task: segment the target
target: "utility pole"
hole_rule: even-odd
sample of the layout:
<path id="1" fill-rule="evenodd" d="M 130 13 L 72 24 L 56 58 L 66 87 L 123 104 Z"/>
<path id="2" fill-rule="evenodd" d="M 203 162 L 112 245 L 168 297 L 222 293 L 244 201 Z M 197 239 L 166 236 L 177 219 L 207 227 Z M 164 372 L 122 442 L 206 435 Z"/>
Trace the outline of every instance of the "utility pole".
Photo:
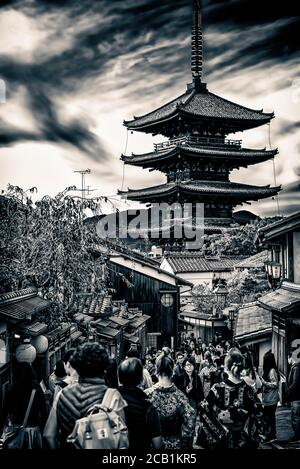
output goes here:
<path id="1" fill-rule="evenodd" d="M 87 169 L 83 170 L 77 170 L 73 172 L 78 173 L 82 174 L 81 175 L 81 177 L 82 189 L 81 187 L 82 195 L 82 200 L 84 201 L 86 196 L 85 191 L 86 191 L 85 186 L 85 175 L 91 173 L 91 171 L 90 169 Z"/>

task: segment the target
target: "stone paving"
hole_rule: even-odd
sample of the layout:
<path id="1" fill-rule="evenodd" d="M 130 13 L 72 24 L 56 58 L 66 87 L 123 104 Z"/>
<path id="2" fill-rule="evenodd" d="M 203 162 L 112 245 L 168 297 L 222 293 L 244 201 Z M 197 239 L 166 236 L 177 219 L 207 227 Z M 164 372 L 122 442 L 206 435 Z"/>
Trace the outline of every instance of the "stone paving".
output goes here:
<path id="1" fill-rule="evenodd" d="M 270 443 L 261 444 L 260 449 L 300 449 L 300 442 L 290 442 L 294 436 L 294 434 L 291 423 L 290 408 L 288 407 L 279 405 L 276 412 L 276 417 L 277 435 L 277 439 Z"/>

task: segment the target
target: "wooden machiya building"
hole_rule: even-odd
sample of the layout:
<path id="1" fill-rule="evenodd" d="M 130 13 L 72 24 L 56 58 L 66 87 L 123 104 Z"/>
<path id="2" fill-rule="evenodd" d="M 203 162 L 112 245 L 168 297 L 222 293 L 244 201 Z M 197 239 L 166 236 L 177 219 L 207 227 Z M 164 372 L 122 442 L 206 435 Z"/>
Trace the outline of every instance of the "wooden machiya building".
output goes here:
<path id="1" fill-rule="evenodd" d="M 193 284 L 184 280 L 161 269 L 158 263 L 149 259 L 142 259 L 142 256 L 121 252 L 110 255 L 109 265 L 110 279 L 112 288 L 117 292 L 114 294 L 115 299 L 124 299 L 130 308 L 140 308 L 145 316 L 150 317 L 147 323 L 147 344 L 148 348 L 154 347 L 157 350 L 165 344 L 173 348 L 178 347 L 180 339 L 179 328 L 178 324 L 179 320 L 180 306 L 180 287 L 185 286 L 191 288 Z"/>
<path id="2" fill-rule="evenodd" d="M 202 31 L 199 1 L 194 0 L 191 61 L 192 83 L 188 84 L 185 92 L 166 104 L 146 114 L 123 122 L 129 131 L 143 132 L 154 135 L 160 134 L 168 139 L 154 146 L 154 151 L 143 154 L 122 155 L 121 159 L 126 164 L 151 170 L 158 170 L 165 174 L 167 179 L 165 184 L 119 192 L 123 197 L 133 201 L 155 204 L 165 203 L 170 204 L 179 203 L 181 207 L 186 203 L 191 203 L 190 221 L 195 224 L 196 203 L 204 204 L 204 223 L 206 232 L 221 232 L 224 227 L 229 228 L 233 222 L 233 208 L 245 202 L 254 201 L 276 195 L 281 187 L 259 186 L 239 183 L 230 181 L 230 174 L 232 170 L 257 164 L 274 158 L 278 150 L 252 149 L 243 147 L 241 140 L 227 139 L 229 134 L 255 128 L 269 123 L 274 114 L 248 108 L 225 99 L 209 91 L 206 84 L 202 80 Z M 174 246 L 180 242 L 172 239 L 172 234 L 169 240 L 160 235 L 160 243 Z M 185 245 L 184 237 L 181 244 Z M 163 222 L 161 228 L 163 232 Z"/>
<path id="3" fill-rule="evenodd" d="M 260 305 L 272 312 L 272 349 L 276 359 L 282 378 L 286 378 L 289 370 L 288 359 L 289 354 L 298 349 L 298 358 L 300 353 L 299 341 L 300 337 L 300 211 L 275 223 L 266 227 L 260 229 L 258 233 L 258 238 L 261 244 L 268 248 L 269 252 L 269 260 L 266 264 L 266 268 L 269 272 L 270 281 L 274 288 L 273 291 L 259 298 Z"/>

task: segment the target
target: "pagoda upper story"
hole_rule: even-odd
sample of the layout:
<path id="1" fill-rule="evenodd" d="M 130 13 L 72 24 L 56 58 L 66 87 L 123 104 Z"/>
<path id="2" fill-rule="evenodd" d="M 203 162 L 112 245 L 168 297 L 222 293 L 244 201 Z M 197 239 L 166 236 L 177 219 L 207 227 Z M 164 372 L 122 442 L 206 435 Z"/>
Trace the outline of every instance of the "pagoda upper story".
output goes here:
<path id="1" fill-rule="evenodd" d="M 219 220 L 222 225 L 230 224 L 232 220 L 232 211 L 235 206 L 248 201 L 254 201 L 276 195 L 281 187 L 255 186 L 230 182 L 229 177 L 231 170 L 267 161 L 277 155 L 277 149 L 273 150 L 243 148 L 240 140 L 227 139 L 229 134 L 254 128 L 270 122 L 274 114 L 248 108 L 230 101 L 208 91 L 207 86 L 202 80 L 202 32 L 199 0 L 193 0 L 192 54 L 191 59 L 192 83 L 188 84 L 186 92 L 173 100 L 149 113 L 124 122 L 128 130 L 150 133 L 154 135 L 161 134 L 169 139 L 156 145 L 153 151 L 145 154 L 121 155 L 123 163 L 153 170 L 159 170 L 167 175 L 167 184 L 134 190 L 118 192 L 130 200 L 154 203 L 165 202 L 170 203 L 199 202 L 203 203 L 206 222 Z"/>
<path id="2" fill-rule="evenodd" d="M 267 123 L 274 117 L 274 113 L 265 113 L 261 110 L 253 110 L 230 101 L 216 95 L 208 91 L 206 84 L 201 82 L 194 76 L 193 83 L 189 84 L 187 90 L 184 94 L 155 110 L 142 116 L 136 117 L 130 121 L 124 121 L 124 125 L 130 130 L 140 131 L 153 134 L 153 135 L 160 134 L 170 138 L 178 137 L 187 133 L 192 134 L 194 133 L 205 136 L 213 136 L 217 135 L 223 137 L 227 134 L 254 128 Z"/>

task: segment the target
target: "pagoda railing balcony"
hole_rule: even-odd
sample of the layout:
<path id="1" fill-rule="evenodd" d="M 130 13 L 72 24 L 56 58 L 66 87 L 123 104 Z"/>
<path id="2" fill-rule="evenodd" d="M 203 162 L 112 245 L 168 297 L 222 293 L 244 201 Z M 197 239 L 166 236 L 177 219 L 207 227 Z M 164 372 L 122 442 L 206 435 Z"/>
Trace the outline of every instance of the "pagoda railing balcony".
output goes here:
<path id="1" fill-rule="evenodd" d="M 187 136 L 183 136 L 185 137 L 174 138 L 164 142 L 154 144 L 155 151 L 159 151 L 164 150 L 171 147 L 174 147 L 180 144 L 190 146 L 199 144 L 203 145 L 216 146 L 222 146 L 220 147 L 229 146 L 233 147 L 237 149 L 241 148 L 241 144 L 242 140 L 237 140 L 220 138 L 216 137 L 209 137 Z"/>

